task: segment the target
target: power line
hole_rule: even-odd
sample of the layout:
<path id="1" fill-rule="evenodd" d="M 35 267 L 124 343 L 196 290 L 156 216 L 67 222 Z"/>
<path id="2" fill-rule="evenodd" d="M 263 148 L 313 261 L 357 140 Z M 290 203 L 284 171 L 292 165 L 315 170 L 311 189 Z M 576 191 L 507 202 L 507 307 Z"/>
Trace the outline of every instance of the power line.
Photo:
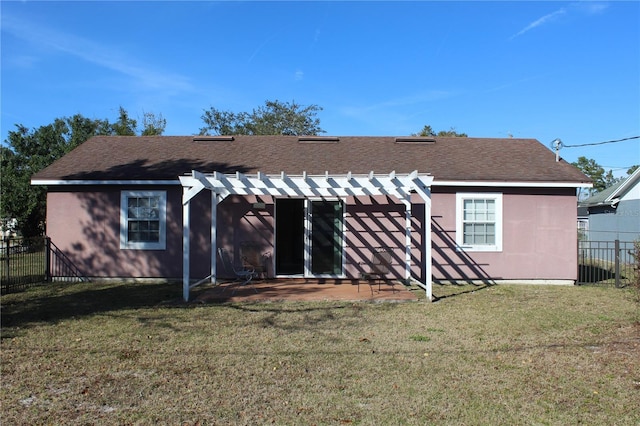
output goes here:
<path id="1" fill-rule="evenodd" d="M 619 142 L 635 139 L 639 139 L 640 137 L 640 136 L 634 136 L 630 137 L 614 140 L 599 142 L 582 144 L 570 145 L 562 144 L 563 147 L 582 147 L 587 146 L 600 145 Z"/>
<path id="2" fill-rule="evenodd" d="M 600 167 L 611 169 L 612 171 L 625 170 L 626 170 L 634 166 L 635 165 L 623 166 L 613 166 L 603 165 Z"/>

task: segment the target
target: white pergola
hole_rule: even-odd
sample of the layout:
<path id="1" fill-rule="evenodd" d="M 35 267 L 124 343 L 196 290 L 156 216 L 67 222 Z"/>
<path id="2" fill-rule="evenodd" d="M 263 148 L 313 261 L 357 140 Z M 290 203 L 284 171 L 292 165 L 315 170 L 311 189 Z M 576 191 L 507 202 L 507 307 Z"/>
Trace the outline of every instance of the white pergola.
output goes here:
<path id="1" fill-rule="evenodd" d="M 248 195 L 286 197 L 342 198 L 352 196 L 393 196 L 405 205 L 405 280 L 411 281 L 411 193 L 416 192 L 425 204 L 422 239 L 425 252 L 422 257 L 425 274 L 425 282 L 415 279 L 425 289 L 427 299 L 432 301 L 432 264 L 430 223 L 431 211 L 431 196 L 430 187 L 433 181 L 432 176 L 414 171 L 408 174 L 397 174 L 393 172 L 384 175 L 376 174 L 372 171 L 367 175 L 355 175 L 350 172 L 343 175 L 326 174 L 322 175 L 308 175 L 305 171 L 302 175 L 290 176 L 283 172 L 278 175 L 267 175 L 259 172 L 255 175 L 214 173 L 209 174 L 193 171 L 188 175 L 179 177 L 183 190 L 183 299 L 188 302 L 190 289 L 206 281 L 216 283 L 217 245 L 217 205 L 229 195 Z M 190 283 L 190 201 L 204 189 L 211 191 L 211 272 L 209 276 L 195 283 Z"/>

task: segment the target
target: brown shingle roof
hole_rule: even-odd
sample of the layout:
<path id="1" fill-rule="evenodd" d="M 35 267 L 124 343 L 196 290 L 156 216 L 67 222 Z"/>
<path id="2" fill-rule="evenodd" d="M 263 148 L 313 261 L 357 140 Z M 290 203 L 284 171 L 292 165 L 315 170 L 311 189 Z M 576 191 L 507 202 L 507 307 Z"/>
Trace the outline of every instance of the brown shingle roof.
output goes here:
<path id="1" fill-rule="evenodd" d="M 436 181 L 560 182 L 589 182 L 588 178 L 577 169 L 564 161 L 556 162 L 555 155 L 535 139 L 456 138 L 439 136 L 434 143 L 407 142 L 399 144 L 394 137 L 339 137 L 339 141 L 299 142 L 298 136 L 235 136 L 233 141 L 194 141 L 193 136 L 159 136 L 143 137 L 95 136 L 32 177 L 37 180 L 157 180 L 174 179 L 195 169 L 202 172 L 279 173 L 283 171 L 291 175 L 300 174 L 304 171 L 311 174 L 335 173 L 388 173 L 394 170 L 398 173 L 407 173 L 415 170 L 433 175 Z"/>

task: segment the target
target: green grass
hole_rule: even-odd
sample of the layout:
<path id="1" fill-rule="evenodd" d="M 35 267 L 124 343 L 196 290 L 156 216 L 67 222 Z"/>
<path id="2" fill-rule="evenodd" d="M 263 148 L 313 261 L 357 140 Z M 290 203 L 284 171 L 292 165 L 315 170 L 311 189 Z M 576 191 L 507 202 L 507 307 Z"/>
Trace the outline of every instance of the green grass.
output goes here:
<path id="1" fill-rule="evenodd" d="M 179 303 L 180 286 L 165 284 L 83 284 L 43 286 L 2 297 L 2 377 L 0 392 L 3 424 L 217 424 L 401 424 L 414 425 L 435 424 L 548 424 L 635 425 L 640 423 L 640 313 L 629 289 L 583 287 L 496 286 L 480 289 L 434 285 L 435 295 L 450 295 L 436 303 L 353 303 L 337 302 L 200 305 Z"/>

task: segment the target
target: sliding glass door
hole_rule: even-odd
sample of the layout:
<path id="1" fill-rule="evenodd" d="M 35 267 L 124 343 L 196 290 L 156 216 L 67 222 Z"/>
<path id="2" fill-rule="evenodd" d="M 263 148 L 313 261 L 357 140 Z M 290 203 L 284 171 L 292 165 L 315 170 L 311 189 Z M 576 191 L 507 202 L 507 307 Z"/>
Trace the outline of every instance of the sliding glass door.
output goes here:
<path id="1" fill-rule="evenodd" d="M 330 276 L 339 276 L 343 274 L 343 262 L 344 204 L 339 200 L 276 199 L 275 259 L 276 275 Z"/>

